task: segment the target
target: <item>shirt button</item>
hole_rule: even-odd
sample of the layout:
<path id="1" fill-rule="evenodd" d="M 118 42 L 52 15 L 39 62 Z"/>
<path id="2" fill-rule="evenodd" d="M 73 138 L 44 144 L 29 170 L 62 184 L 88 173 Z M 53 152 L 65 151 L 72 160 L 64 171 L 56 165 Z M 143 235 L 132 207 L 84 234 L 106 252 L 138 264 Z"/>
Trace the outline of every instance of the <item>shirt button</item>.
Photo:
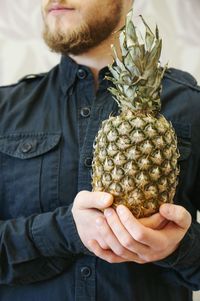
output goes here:
<path id="1" fill-rule="evenodd" d="M 24 143 L 21 145 L 21 151 L 24 153 L 28 153 L 32 148 L 32 144 L 28 142 Z"/>
<path id="2" fill-rule="evenodd" d="M 83 69 L 78 69 L 77 73 L 77 77 L 80 79 L 85 79 L 87 75 L 86 71 Z"/>
<path id="3" fill-rule="evenodd" d="M 90 113 L 91 111 L 89 107 L 85 107 L 81 109 L 80 113 L 82 117 L 86 118 L 90 116 Z"/>
<path id="4" fill-rule="evenodd" d="M 89 267 L 85 266 L 86 267 L 82 267 L 81 270 L 81 274 L 83 278 L 87 278 L 90 277 L 91 273 L 91 269 Z"/>
<path id="5" fill-rule="evenodd" d="M 91 168 L 92 164 L 92 158 L 91 157 L 87 157 L 86 159 L 85 157 L 84 163 L 85 167 L 90 168 Z"/>

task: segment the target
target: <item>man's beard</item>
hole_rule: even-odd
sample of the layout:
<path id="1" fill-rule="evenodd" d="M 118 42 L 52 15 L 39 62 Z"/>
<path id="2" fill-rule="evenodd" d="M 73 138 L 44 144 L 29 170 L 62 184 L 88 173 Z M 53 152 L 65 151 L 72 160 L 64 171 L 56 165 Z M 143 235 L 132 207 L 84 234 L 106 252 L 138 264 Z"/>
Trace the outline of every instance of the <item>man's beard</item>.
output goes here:
<path id="1" fill-rule="evenodd" d="M 122 1 L 114 0 L 111 8 L 105 14 L 101 16 L 97 14 L 92 18 L 85 20 L 84 24 L 74 30 L 66 30 L 66 33 L 63 29 L 52 32 L 46 23 L 44 24 L 43 37 L 44 40 L 47 45 L 53 52 L 60 53 L 64 55 L 72 54 L 73 55 L 78 55 L 84 53 L 100 44 L 100 43 L 108 38 L 116 28 L 119 22 L 121 17 L 122 5 Z M 58 22 L 61 20 L 57 20 Z"/>

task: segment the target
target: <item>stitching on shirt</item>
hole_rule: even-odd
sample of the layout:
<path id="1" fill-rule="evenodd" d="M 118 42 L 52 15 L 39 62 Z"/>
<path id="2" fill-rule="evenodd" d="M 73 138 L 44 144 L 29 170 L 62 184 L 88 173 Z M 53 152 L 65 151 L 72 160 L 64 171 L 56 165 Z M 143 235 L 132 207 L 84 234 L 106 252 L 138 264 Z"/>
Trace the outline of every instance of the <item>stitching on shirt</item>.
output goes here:
<path id="1" fill-rule="evenodd" d="M 166 74 L 163 76 L 173 81 L 188 87 L 197 91 L 200 92 L 200 87 L 197 85 L 195 86 L 190 83 L 186 81 L 181 80 L 169 75 L 170 74 Z"/>

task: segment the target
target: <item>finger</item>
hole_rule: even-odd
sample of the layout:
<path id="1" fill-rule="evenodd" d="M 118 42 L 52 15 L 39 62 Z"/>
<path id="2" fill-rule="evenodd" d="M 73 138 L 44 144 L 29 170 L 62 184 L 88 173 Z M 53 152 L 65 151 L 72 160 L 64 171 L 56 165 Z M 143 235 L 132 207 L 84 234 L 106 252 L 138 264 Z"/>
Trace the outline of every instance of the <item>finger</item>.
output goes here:
<path id="1" fill-rule="evenodd" d="M 152 229 L 161 229 L 166 226 L 166 225 L 168 222 L 168 220 L 163 216 L 159 213 L 156 213 L 149 217 L 141 218 L 138 220 L 146 227 L 148 227 Z"/>
<path id="2" fill-rule="evenodd" d="M 149 247 L 140 243 L 139 243 L 133 239 L 133 238 L 121 222 L 115 210 L 111 208 L 107 208 L 109 209 L 105 209 L 104 214 L 106 217 L 108 224 L 117 238 L 121 245 L 130 251 L 139 254 L 143 254 L 149 251 Z"/>
<path id="3" fill-rule="evenodd" d="M 90 251 L 92 252 L 98 257 L 110 263 L 118 263 L 125 262 L 126 260 L 115 254 L 109 249 L 106 250 L 102 248 L 96 240 L 90 240 L 88 243 Z"/>
<path id="4" fill-rule="evenodd" d="M 189 212 L 183 207 L 178 205 L 167 203 L 169 204 L 165 204 L 161 205 L 160 210 L 161 215 L 167 219 L 174 222 L 176 224 L 180 227 L 184 229 L 188 229 L 190 227 L 191 223 L 191 216 Z"/>
<path id="5" fill-rule="evenodd" d="M 104 192 L 94 192 L 86 191 L 82 191 L 77 194 L 77 195 L 74 202 L 78 203 L 78 205 L 80 209 L 84 209 L 93 208 L 102 210 L 112 205 L 113 201 L 113 197 L 111 194 Z"/>
<path id="6" fill-rule="evenodd" d="M 120 204 L 117 208 L 117 212 L 122 223 L 127 230 L 134 239 L 138 242 L 148 246 L 151 247 L 157 248 L 164 243 L 165 239 L 165 237 L 159 232 L 163 230 L 154 230 L 148 227 L 145 227 L 139 220 L 135 218 L 128 208 Z"/>
<path id="7" fill-rule="evenodd" d="M 109 249 L 109 247 L 102 238 L 98 238 L 98 242 L 101 247 L 101 248 L 107 250 L 105 249 Z"/>
<path id="8" fill-rule="evenodd" d="M 131 261 L 135 259 L 135 254 L 124 247 L 121 244 L 109 226 L 105 218 L 99 217 L 98 219 L 97 217 L 96 224 L 97 228 L 101 236 L 112 251 L 117 255 L 127 260 Z"/>
<path id="9" fill-rule="evenodd" d="M 92 252 L 98 257 L 110 263 L 120 263 L 130 261 L 130 260 L 125 259 L 117 255 L 111 250 L 103 250 L 100 246 L 97 241 L 93 240 L 91 240 L 88 242 L 90 249 L 91 253 Z M 141 264 L 145 263 L 145 261 L 141 259 L 136 255 L 133 261 Z"/>

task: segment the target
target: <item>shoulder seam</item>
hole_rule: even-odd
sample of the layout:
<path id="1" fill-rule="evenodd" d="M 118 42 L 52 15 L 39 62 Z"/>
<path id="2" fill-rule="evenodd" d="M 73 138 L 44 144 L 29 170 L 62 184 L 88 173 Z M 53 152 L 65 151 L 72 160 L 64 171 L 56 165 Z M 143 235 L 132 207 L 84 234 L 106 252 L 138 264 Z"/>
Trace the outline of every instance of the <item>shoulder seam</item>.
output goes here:
<path id="1" fill-rule="evenodd" d="M 42 72 L 44 73 L 39 73 L 33 74 L 35 73 L 28 74 L 24 76 L 17 81 L 17 83 L 19 83 L 25 80 L 33 80 L 38 78 L 43 77 L 48 73 L 46 72 Z"/>
<path id="2" fill-rule="evenodd" d="M 199 88 L 198 83 L 197 85 L 193 85 L 188 82 L 181 80 L 178 79 L 173 77 L 174 76 L 170 76 L 170 75 L 165 73 L 164 77 L 165 77 L 173 81 L 183 85 L 191 88 L 192 89 L 196 90 L 196 91 L 200 92 L 200 86 Z"/>
<path id="3" fill-rule="evenodd" d="M 28 80 L 33 80 L 35 79 L 44 77 L 48 72 L 44 72 L 46 73 L 33 74 L 29 74 L 24 76 L 20 79 L 13 83 L 2 85 L 1 84 L 0 89 L 3 88 L 15 87 L 15 86 L 19 85 L 19 84 L 27 79 Z"/>

